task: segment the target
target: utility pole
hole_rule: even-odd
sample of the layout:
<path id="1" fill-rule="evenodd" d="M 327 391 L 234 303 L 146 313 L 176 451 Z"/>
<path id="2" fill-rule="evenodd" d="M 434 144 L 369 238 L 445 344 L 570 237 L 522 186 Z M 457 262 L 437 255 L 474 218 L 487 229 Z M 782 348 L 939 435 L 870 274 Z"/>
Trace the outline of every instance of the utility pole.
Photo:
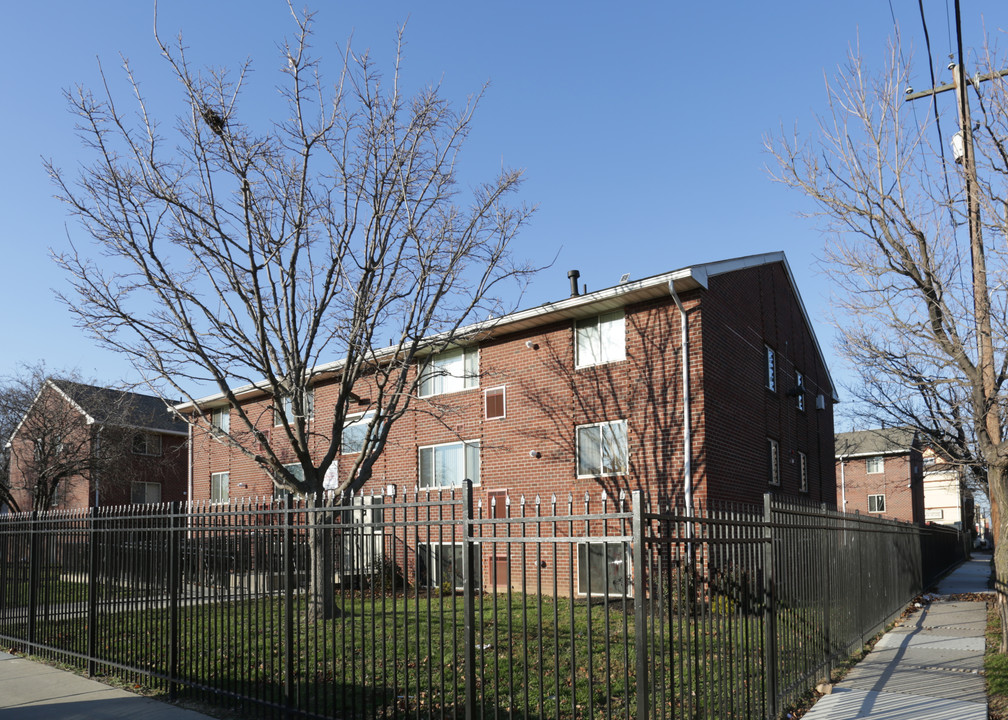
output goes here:
<path id="1" fill-rule="evenodd" d="M 1001 442 L 1001 428 L 996 396 L 995 362 L 992 341 L 990 298 L 984 249 L 981 228 L 973 138 L 973 128 L 969 110 L 967 86 L 1008 75 L 1008 69 L 992 72 L 982 76 L 978 75 L 971 79 L 966 76 L 962 60 L 963 56 L 960 11 L 960 2 L 955 0 L 955 10 L 958 62 L 949 66 L 953 73 L 953 83 L 906 95 L 905 102 L 925 97 L 933 97 L 940 93 L 952 90 L 956 93 L 959 128 L 962 139 L 964 182 L 967 199 L 967 213 L 970 239 L 973 281 L 974 318 L 977 337 L 977 370 L 980 376 L 983 399 L 974 398 L 974 402 L 981 400 L 977 409 L 984 415 L 983 430 L 989 440 L 988 446 L 998 447 Z M 995 503 L 992 496 L 992 510 L 996 513 Z"/>
<path id="2" fill-rule="evenodd" d="M 964 182 L 967 199 L 967 213 L 969 229 L 973 275 L 974 316 L 977 332 L 978 368 L 980 372 L 984 395 L 985 427 L 994 444 L 1000 439 L 1000 428 L 994 400 L 995 388 L 995 367 L 993 351 L 989 293 L 986 264 L 980 221 L 979 199 L 976 191 L 977 181 L 973 139 L 973 130 L 966 87 L 1008 75 L 1008 68 L 968 79 L 963 64 L 951 64 L 954 82 L 923 91 L 907 94 L 904 101 L 910 101 L 939 94 L 948 91 L 955 91 L 960 133 L 962 137 L 963 151 Z"/>

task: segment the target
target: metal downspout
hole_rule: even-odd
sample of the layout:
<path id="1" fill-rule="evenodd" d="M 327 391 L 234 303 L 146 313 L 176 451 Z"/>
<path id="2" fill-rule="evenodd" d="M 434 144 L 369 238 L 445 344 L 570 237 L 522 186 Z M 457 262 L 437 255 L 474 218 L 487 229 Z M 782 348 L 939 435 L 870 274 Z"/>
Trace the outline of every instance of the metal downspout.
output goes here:
<path id="1" fill-rule="evenodd" d="M 192 501 L 193 496 L 192 492 L 193 488 L 193 428 L 190 422 L 187 427 L 188 437 L 188 473 L 187 484 L 188 488 L 184 503 L 187 504 Z"/>
<path id="2" fill-rule="evenodd" d="M 684 496 L 687 514 L 693 515 L 693 489 L 692 466 L 691 428 L 689 354 L 688 331 L 688 323 L 685 309 L 674 287 L 674 281 L 670 280 L 668 286 L 672 297 L 680 313 L 681 329 L 682 376 L 683 396 L 683 441 L 684 463 Z"/>
<path id="3" fill-rule="evenodd" d="M 846 512 L 845 480 L 845 458 L 841 455 L 841 461 L 840 465 L 841 473 L 841 498 L 842 502 L 841 507 L 841 512 Z"/>

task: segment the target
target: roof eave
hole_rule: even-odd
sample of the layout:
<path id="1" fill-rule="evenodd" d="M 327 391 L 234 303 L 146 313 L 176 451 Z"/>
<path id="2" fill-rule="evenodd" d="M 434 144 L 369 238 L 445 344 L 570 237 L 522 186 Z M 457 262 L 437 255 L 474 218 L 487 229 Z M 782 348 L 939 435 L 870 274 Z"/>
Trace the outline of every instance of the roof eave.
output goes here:
<path id="1" fill-rule="evenodd" d="M 633 303 L 668 296 L 671 282 L 678 293 L 707 288 L 708 274 L 704 265 L 682 269 L 565 299 L 464 326 L 452 334 L 457 337 L 478 337 L 482 339 L 533 329 L 550 323 L 583 318 Z M 216 393 L 195 400 L 175 405 L 172 409 L 178 414 L 190 414 L 198 408 L 204 411 L 226 404 L 226 394 Z M 266 382 L 247 384 L 232 391 L 236 399 L 240 400 L 268 393 Z M 341 360 L 314 367 L 312 375 L 317 376 L 338 372 L 344 366 Z M 377 359 L 393 356 L 399 350 L 395 345 L 374 352 Z M 440 335 L 430 338 L 429 347 L 437 347 Z"/>

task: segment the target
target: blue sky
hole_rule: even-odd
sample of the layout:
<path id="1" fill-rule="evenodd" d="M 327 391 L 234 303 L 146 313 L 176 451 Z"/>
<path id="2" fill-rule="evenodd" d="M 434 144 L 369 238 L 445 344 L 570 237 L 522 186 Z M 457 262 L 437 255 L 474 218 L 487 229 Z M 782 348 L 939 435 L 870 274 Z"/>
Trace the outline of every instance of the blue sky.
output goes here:
<path id="1" fill-rule="evenodd" d="M 614 285 L 624 272 L 638 278 L 692 264 L 766 251 L 785 250 L 836 381 L 849 377 L 833 348 L 833 331 L 827 321 L 831 287 L 816 266 L 825 241 L 814 221 L 797 216 L 807 201 L 766 178 L 763 137 L 782 128 L 813 131 L 816 111 L 825 105 L 824 74 L 832 75 L 857 40 L 870 64 L 880 67 L 896 16 L 907 54 L 913 53 L 916 89 L 929 86 L 918 5 L 913 1 L 658 3 L 538 2 L 480 3 L 470 2 L 317 3 L 315 53 L 335 59 L 352 32 L 355 50 L 368 49 L 385 68 L 393 56 L 396 25 L 408 20 L 404 70 L 407 89 L 441 81 L 447 97 L 460 101 L 489 82 L 467 150 L 464 171 L 474 183 L 504 165 L 526 169 L 522 198 L 540 209 L 515 246 L 516 254 L 553 267 L 541 273 L 520 303 L 523 308 L 567 295 L 567 269 L 578 268 L 589 290 Z M 78 84 L 97 87 L 99 62 L 116 82 L 121 54 L 127 56 L 158 112 L 168 119 L 179 109 L 180 95 L 159 58 L 152 36 L 153 2 L 116 0 L 105 2 L 6 3 L 0 46 L 3 98 L 0 126 L 4 152 L 0 181 L 2 263 L 0 267 L 0 375 L 43 358 L 52 369 L 71 367 L 102 383 L 138 380 L 138 375 L 120 356 L 96 346 L 54 296 L 67 282 L 50 259 L 49 248 L 64 249 L 68 237 L 86 251 L 89 240 L 56 199 L 40 162 L 44 156 L 71 171 L 84 156 L 61 92 Z M 251 56 L 258 89 L 273 87 L 280 58 L 275 44 L 293 28 L 285 2 L 161 1 L 158 23 L 163 36 L 184 35 L 192 57 L 201 63 L 227 67 Z M 982 28 L 1003 46 L 1008 9 L 1003 3 L 963 1 L 966 50 L 979 48 Z M 940 82 L 947 81 L 951 3 L 924 3 Z M 952 114 L 951 93 L 942 103 Z"/>

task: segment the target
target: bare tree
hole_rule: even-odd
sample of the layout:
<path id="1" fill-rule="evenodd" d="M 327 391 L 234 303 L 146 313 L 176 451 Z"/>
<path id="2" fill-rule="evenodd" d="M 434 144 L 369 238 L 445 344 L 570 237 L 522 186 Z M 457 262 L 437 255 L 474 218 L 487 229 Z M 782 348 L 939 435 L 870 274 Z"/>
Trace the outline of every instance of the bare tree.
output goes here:
<path id="1" fill-rule="evenodd" d="M 899 62 L 899 49 L 892 45 L 887 70 L 877 77 L 869 76 L 856 52 L 828 87 L 829 104 L 813 143 L 784 135 L 766 144 L 777 161 L 776 179 L 803 192 L 819 206 L 825 229 L 830 232 L 825 266 L 836 282 L 843 346 L 863 382 L 857 397 L 875 418 L 916 427 L 948 457 L 955 458 L 986 482 L 996 529 L 995 573 L 1000 610 L 1004 625 L 1001 652 L 1008 652 L 1008 526 L 1004 513 L 1008 496 L 1008 449 L 1004 428 L 1004 384 L 1008 367 L 1008 309 L 1005 206 L 1008 175 L 1008 87 L 1002 77 L 974 85 L 969 91 L 977 126 L 969 129 L 975 143 L 966 144 L 976 163 L 975 177 L 969 162 L 959 166 L 941 149 L 947 138 L 938 139 L 930 113 L 903 101 L 910 71 Z M 974 211 L 967 207 L 966 182 L 973 184 Z M 981 243 L 970 244 L 970 224 Z M 983 73 L 997 65 L 988 55 Z M 946 117 L 946 129 L 956 120 Z"/>
<path id="2" fill-rule="evenodd" d="M 509 245 L 533 209 L 506 203 L 520 185 L 521 171 L 502 170 L 494 179 L 466 190 L 459 184 L 457 162 L 482 92 L 456 110 L 434 85 L 407 97 L 400 85 L 401 28 L 393 74 L 385 78 L 368 55 L 345 50 L 331 83 L 310 51 L 311 16 L 292 12 L 296 36 L 281 45 L 281 118 L 264 128 L 241 113 L 249 64 L 234 71 L 196 71 L 187 60 L 181 36 L 173 46 L 154 38 L 181 91 L 183 109 L 169 138 L 152 116 L 128 64 L 124 67 L 133 98 L 129 112 L 118 105 L 107 83 L 100 97 L 81 89 L 68 96 L 85 142 L 96 158 L 75 177 L 47 164 L 60 195 L 94 239 L 101 263 L 76 249 L 58 256 L 75 289 L 63 297 L 83 325 L 103 344 L 126 354 L 151 380 L 173 388 L 194 403 L 190 388 L 212 383 L 232 407 L 231 429 L 224 439 L 264 468 L 279 486 L 322 503 L 324 477 L 338 455 L 348 412 L 373 410 L 355 464 L 337 491 L 365 483 L 395 421 L 405 413 L 418 389 L 417 361 L 427 353 L 462 342 L 461 326 L 506 312 L 497 298 L 503 281 L 523 283 L 532 269 L 513 261 Z M 280 426 L 269 434 L 234 391 L 254 383 L 271 402 Z M 323 366 L 338 386 L 331 413 L 312 421 L 312 383 Z M 329 584 L 315 575 L 316 601 Z M 300 472 L 287 468 L 292 453 Z"/>

